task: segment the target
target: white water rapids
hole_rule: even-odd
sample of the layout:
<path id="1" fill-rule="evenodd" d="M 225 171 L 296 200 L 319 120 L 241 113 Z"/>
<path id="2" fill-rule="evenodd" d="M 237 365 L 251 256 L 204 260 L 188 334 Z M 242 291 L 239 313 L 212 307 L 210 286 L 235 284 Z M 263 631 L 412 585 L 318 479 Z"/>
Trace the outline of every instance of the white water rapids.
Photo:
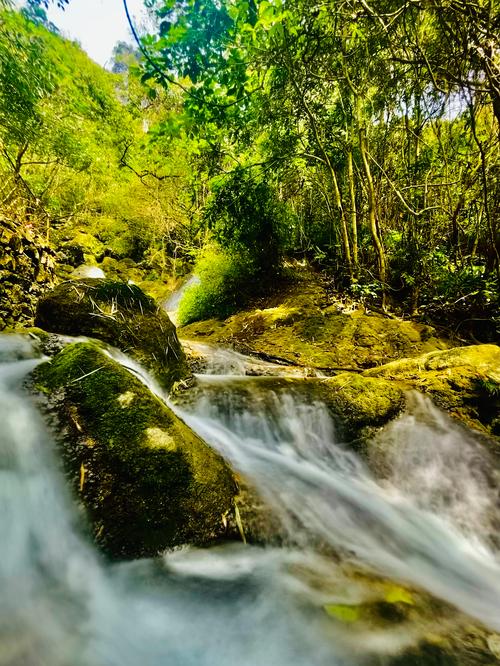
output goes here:
<path id="1" fill-rule="evenodd" d="M 343 567 L 368 570 L 421 589 L 449 603 L 496 632 L 500 630 L 500 565 L 494 537 L 498 515 L 498 486 L 488 456 L 473 437 L 420 397 L 410 411 L 380 433 L 372 448 L 384 471 L 378 483 L 361 460 L 342 446 L 326 408 L 304 392 L 274 387 L 273 379 L 202 377 L 196 398 L 175 409 L 196 432 L 225 455 L 253 483 L 293 535 L 293 546 L 261 548 L 236 544 L 209 549 L 177 551 L 155 560 L 118 564 L 105 563 L 89 540 L 83 516 L 67 490 L 52 439 L 31 401 L 20 389 L 24 377 L 39 361 L 29 342 L 20 338 L 0 336 L 0 666 L 353 666 L 370 663 L 371 654 L 388 652 L 420 638 L 418 627 L 362 633 L 327 616 L 322 604 L 348 604 L 365 600 L 363 584 L 347 578 Z M 339 557 L 313 552 L 312 541 L 326 543 Z"/>

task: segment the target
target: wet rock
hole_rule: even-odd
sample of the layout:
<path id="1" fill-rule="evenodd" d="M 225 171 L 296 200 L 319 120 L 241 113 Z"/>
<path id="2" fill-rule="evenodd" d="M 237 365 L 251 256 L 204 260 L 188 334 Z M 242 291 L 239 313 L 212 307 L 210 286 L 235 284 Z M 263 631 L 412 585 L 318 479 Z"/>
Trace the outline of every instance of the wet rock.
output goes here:
<path id="1" fill-rule="evenodd" d="M 324 402 L 332 413 L 337 423 L 341 426 L 345 436 L 357 438 L 364 427 L 375 427 L 383 425 L 399 414 L 404 407 L 405 403 L 403 391 L 393 383 L 383 379 L 366 377 L 350 373 L 342 373 L 334 377 L 314 382 L 316 395 Z"/>
<path id="2" fill-rule="evenodd" d="M 377 377 L 397 381 L 404 385 L 415 388 L 429 395 L 438 406 L 459 418 L 468 425 L 489 434 L 500 436 L 500 346 L 488 344 L 455 348 L 449 350 L 432 352 L 413 359 L 404 359 L 365 371 L 363 377 Z"/>
<path id="3" fill-rule="evenodd" d="M 325 406 L 335 423 L 339 435 L 344 441 L 351 442 L 358 439 L 363 442 L 373 434 L 373 429 L 386 424 L 400 413 L 405 406 L 405 399 L 403 390 L 393 382 L 377 378 L 368 378 L 351 373 L 343 373 L 331 378 L 311 378 L 262 376 L 249 381 L 247 377 L 235 377 L 224 382 L 225 391 L 221 391 L 221 385 L 218 381 L 198 384 L 174 398 L 182 404 L 196 404 L 202 395 L 209 398 L 210 404 L 225 410 L 229 404 L 231 410 L 242 411 L 251 405 L 256 412 L 272 414 L 276 409 L 276 401 L 289 395 L 297 399 L 298 403 L 307 404 L 321 403 Z"/>
<path id="4" fill-rule="evenodd" d="M 430 596 L 422 590 L 411 590 L 388 580 L 364 578 L 369 587 L 362 588 L 361 595 L 356 583 L 364 579 L 358 575 L 357 581 L 349 580 L 350 595 L 360 596 L 359 602 L 325 604 L 324 611 L 334 622 L 349 625 L 352 633 L 358 635 L 360 641 L 366 645 L 372 636 L 383 632 L 386 639 L 382 642 L 376 641 L 372 644 L 379 653 L 367 658 L 366 666 L 477 666 L 481 665 L 490 666 L 500 663 L 495 652 L 495 642 L 499 635 L 489 633 L 485 628 L 471 624 L 471 620 L 451 605 Z"/>
<path id="5" fill-rule="evenodd" d="M 496 657 L 488 648 L 483 636 L 464 633 L 460 635 L 440 638 L 442 640 L 422 640 L 418 645 L 414 646 L 395 656 L 381 658 L 373 663 L 374 666 L 493 666 L 500 663 Z"/>
<path id="6" fill-rule="evenodd" d="M 156 303 L 136 286 L 102 279 L 83 279 L 62 283 L 40 300 L 36 316 L 36 325 L 50 332 L 72 335 L 84 335 L 104 341 L 126 352 L 152 372 L 164 388 L 169 388 L 188 374 L 187 364 L 173 324 Z"/>
<path id="7" fill-rule="evenodd" d="M 233 474 L 222 458 L 201 440 L 134 376 L 110 358 L 94 343 L 78 343 L 67 347 L 50 362 L 39 366 L 34 373 L 34 386 L 48 398 L 48 403 L 58 415 L 64 458 L 72 484 L 86 508 L 92 524 L 95 538 L 105 551 L 115 557 L 135 557 L 155 554 L 163 549 L 187 543 L 204 544 L 226 535 L 226 525 L 233 514 L 236 489 Z"/>

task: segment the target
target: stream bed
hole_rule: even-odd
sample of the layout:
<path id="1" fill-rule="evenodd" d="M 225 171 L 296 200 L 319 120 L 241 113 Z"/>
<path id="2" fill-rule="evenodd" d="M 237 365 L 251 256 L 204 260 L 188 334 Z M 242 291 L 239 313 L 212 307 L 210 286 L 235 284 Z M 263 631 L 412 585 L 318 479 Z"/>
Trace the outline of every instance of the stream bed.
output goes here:
<path id="1" fill-rule="evenodd" d="M 494 655 L 500 624 L 500 559 L 498 553 L 498 479 L 491 460 L 474 435 L 461 428 L 419 394 L 410 398 L 408 411 L 376 435 L 372 451 L 383 473 L 375 477 L 362 459 L 344 445 L 326 408 L 306 391 L 294 390 L 274 378 L 227 375 L 219 362 L 216 374 L 199 376 L 196 392 L 171 406 L 201 437 L 218 450 L 255 486 L 289 537 L 279 546 L 250 546 L 237 542 L 208 549 L 183 548 L 154 559 L 110 564 L 92 545 L 84 516 L 68 490 L 51 434 L 22 385 L 27 374 L 42 360 L 27 338 L 0 336 L 0 666 L 349 666 L 392 663 L 392 656 L 438 633 L 455 634 L 476 625 L 484 643 L 493 647 L 488 660 L 467 663 L 500 663 Z M 394 601 L 395 617 L 375 613 Z"/>

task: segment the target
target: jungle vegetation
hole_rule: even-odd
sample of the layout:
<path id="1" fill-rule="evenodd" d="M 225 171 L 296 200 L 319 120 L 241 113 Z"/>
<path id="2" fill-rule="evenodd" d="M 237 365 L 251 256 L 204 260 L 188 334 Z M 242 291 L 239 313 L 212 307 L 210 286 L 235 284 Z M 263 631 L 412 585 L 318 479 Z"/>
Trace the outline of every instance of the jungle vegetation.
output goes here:
<path id="1" fill-rule="evenodd" d="M 46 20 L 43 2 L 30 1 L 23 13 L 4 7 L 1 18 L 0 69 L 0 203 L 3 215 L 14 215 L 53 234 L 62 225 L 83 226 L 102 239 L 120 239 L 122 253 L 144 261 L 160 257 L 164 271 L 184 270 L 193 260 L 202 282 L 188 293 L 182 312 L 184 321 L 230 312 L 280 279 L 285 258 L 305 258 L 327 274 L 337 288 L 389 310 L 432 319 L 446 318 L 458 328 L 465 320 L 491 321 L 487 336 L 498 335 L 500 280 L 500 4 L 498 0 L 263 0 L 144 0 L 156 27 L 154 33 L 141 36 L 136 50 L 118 45 L 112 74 L 92 63 L 79 48 L 64 41 Z"/>

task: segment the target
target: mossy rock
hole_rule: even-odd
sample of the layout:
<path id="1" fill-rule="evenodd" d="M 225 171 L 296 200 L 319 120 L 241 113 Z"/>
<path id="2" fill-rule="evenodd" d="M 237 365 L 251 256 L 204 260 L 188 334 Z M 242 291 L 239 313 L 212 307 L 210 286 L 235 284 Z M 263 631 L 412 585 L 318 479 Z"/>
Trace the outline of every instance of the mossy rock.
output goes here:
<path id="1" fill-rule="evenodd" d="M 345 309 L 340 302 L 334 303 L 316 274 L 310 273 L 307 280 L 300 280 L 283 287 L 283 292 L 264 299 L 258 303 L 258 307 L 246 308 L 223 321 L 211 320 L 191 324 L 180 329 L 181 338 L 192 341 L 201 338 L 209 342 L 229 344 L 239 351 L 265 356 L 279 357 L 287 362 L 302 366 L 329 371 L 364 369 L 384 364 L 389 360 L 415 356 L 435 350 L 445 349 L 450 346 L 447 340 L 438 338 L 434 329 L 427 325 L 366 312 L 361 308 Z"/>
<path id="2" fill-rule="evenodd" d="M 85 262 L 90 263 L 100 259 L 104 256 L 105 246 L 101 241 L 91 234 L 81 231 L 77 231 L 73 236 L 71 240 L 63 244 L 60 248 L 65 260 L 65 262 L 75 267 Z"/>
<path id="3" fill-rule="evenodd" d="M 338 427 L 339 433 L 348 442 L 360 437 L 364 440 L 371 432 L 364 432 L 364 428 L 372 428 L 384 425 L 401 412 L 405 405 L 404 392 L 392 382 L 382 379 L 368 378 L 352 373 L 342 373 L 332 378 L 309 378 L 262 376 L 255 382 L 249 382 L 247 378 L 237 377 L 225 385 L 231 396 L 233 409 L 248 409 L 249 404 L 260 411 L 274 408 L 276 396 L 292 394 L 301 402 L 310 403 L 319 402 L 324 404 Z M 221 391 L 218 383 L 204 385 L 202 389 L 194 387 L 177 398 L 182 405 L 199 399 L 199 390 L 203 390 L 203 395 L 208 395 L 211 403 L 225 405 L 226 395 Z"/>
<path id="4" fill-rule="evenodd" d="M 323 610 L 334 622 L 349 625 L 352 633 L 369 638 L 371 634 L 385 635 L 385 650 L 366 659 L 365 666 L 476 666 L 480 664 L 491 666 L 500 663 L 497 647 L 500 643 L 498 635 L 491 633 L 483 627 L 472 624 L 469 618 L 445 602 L 436 599 L 421 590 L 410 590 L 394 582 L 372 579 L 369 589 L 364 588 L 360 599 L 356 600 L 356 585 L 352 584 L 349 589 L 354 591 L 354 597 L 349 603 L 326 603 Z"/>
<path id="5" fill-rule="evenodd" d="M 224 535 L 228 516 L 233 513 L 236 487 L 233 475 L 224 460 L 187 427 L 167 406 L 151 393 L 139 380 L 110 358 L 94 343 L 78 343 L 68 346 L 50 361 L 38 367 L 34 373 L 34 387 L 48 398 L 62 422 L 64 459 L 74 487 L 85 505 L 92 523 L 96 540 L 106 552 L 115 557 L 133 557 L 154 555 L 163 549 L 187 543 L 204 544 Z"/>
<path id="6" fill-rule="evenodd" d="M 416 358 L 394 361 L 383 366 L 365 371 L 362 375 L 368 378 L 381 378 L 395 380 L 408 386 L 429 394 L 438 406 L 464 421 L 468 425 L 491 435 L 500 436 L 500 347 L 491 344 L 454 348 L 449 350 L 432 352 Z"/>
<path id="7" fill-rule="evenodd" d="M 36 325 L 45 330 L 60 334 L 89 336 L 113 345 L 126 352 L 154 373 L 159 382 L 167 389 L 188 374 L 186 359 L 178 339 L 175 327 L 163 310 L 137 286 L 122 282 L 100 279 L 83 279 L 63 283 L 39 300 L 36 317 Z"/>
<path id="8" fill-rule="evenodd" d="M 105 256 L 99 266 L 105 273 L 107 277 L 113 280 L 128 282 L 130 281 L 140 286 L 140 282 L 144 279 L 145 271 L 138 266 L 133 260 L 123 259 L 120 260 L 110 256 Z"/>
<path id="9" fill-rule="evenodd" d="M 366 426 L 373 427 L 382 426 L 396 416 L 404 407 L 405 402 L 403 391 L 393 383 L 380 378 L 370 378 L 351 373 L 342 373 L 334 377 L 322 380 L 308 380 L 316 385 L 315 393 L 328 407 L 342 427 L 344 434 L 356 437 Z"/>

